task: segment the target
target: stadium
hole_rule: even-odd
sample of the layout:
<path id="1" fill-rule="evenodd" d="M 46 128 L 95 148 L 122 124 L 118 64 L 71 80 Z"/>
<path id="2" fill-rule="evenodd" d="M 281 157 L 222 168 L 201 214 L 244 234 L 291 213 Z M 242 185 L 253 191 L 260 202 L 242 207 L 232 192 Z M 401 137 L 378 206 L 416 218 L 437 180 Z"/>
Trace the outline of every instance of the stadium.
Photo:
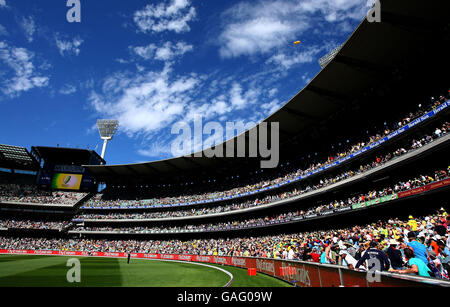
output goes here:
<path id="1" fill-rule="evenodd" d="M 94 150 L 33 145 L 26 147 L 9 144 L 0 144 L 0 287 L 233 287 L 448 287 L 450 267 L 449 193 L 450 181 L 449 151 L 450 139 L 449 27 L 445 1 L 413 2 L 401 0 L 391 1 L 384 0 L 381 9 L 382 23 L 374 23 L 365 18 L 344 43 L 321 61 L 322 69 L 301 91 L 257 126 L 279 122 L 279 165 L 274 168 L 261 168 L 262 154 L 252 157 L 209 157 L 195 154 L 152 162 L 110 165 L 105 157 L 106 144 L 117 131 L 117 121 L 99 122 L 100 133 L 106 142 L 101 155 Z M 237 143 L 245 139 L 247 153 L 254 134 L 249 130 L 223 144 Z M 256 133 L 256 142 L 262 142 L 262 136 Z"/>

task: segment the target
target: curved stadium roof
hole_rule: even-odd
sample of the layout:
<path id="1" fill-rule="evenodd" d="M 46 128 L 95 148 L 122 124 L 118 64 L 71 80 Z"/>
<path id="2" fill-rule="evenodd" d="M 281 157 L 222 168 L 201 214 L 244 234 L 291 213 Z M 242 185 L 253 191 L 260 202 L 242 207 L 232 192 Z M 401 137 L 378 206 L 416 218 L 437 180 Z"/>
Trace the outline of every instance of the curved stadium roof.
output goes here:
<path id="1" fill-rule="evenodd" d="M 381 23 L 371 23 L 364 19 L 331 62 L 322 69 L 309 84 L 279 110 L 262 122 L 280 122 L 280 146 L 282 151 L 284 145 L 298 144 L 298 139 L 303 137 L 310 127 L 325 125 L 329 119 L 344 110 L 351 110 L 355 105 L 369 101 L 368 92 L 378 96 L 383 90 L 387 80 L 395 77 L 407 79 L 414 91 L 426 95 L 437 80 L 442 79 L 435 72 L 439 70 L 435 65 L 441 65 L 443 72 L 448 71 L 448 58 L 438 59 L 447 53 L 441 49 L 448 48 L 448 12 L 442 9 L 447 0 L 420 2 L 413 2 L 406 0 L 382 0 Z M 86 166 L 89 171 L 100 179 L 106 180 L 121 177 L 156 176 L 192 171 L 198 169 L 210 169 L 225 163 L 226 158 L 197 158 L 188 156 L 147 163 L 120 165 Z M 423 76 L 421 80 L 417 80 L 419 76 Z M 380 106 L 388 101 L 380 102 Z M 248 131 L 244 134 L 248 139 Z M 235 158 L 234 162 L 239 163 Z"/>

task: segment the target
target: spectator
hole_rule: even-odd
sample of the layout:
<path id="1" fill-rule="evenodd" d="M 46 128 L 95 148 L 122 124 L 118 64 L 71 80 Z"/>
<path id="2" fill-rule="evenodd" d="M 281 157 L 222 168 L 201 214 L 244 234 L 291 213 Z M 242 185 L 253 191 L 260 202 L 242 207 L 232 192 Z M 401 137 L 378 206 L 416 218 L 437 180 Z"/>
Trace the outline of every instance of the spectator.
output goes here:
<path id="1" fill-rule="evenodd" d="M 413 230 L 408 233 L 408 239 L 410 242 L 406 245 L 409 247 L 413 249 L 415 257 L 421 260 L 422 260 L 427 266 L 429 262 L 428 259 L 428 253 L 426 247 L 421 243 L 417 241 L 416 234 Z"/>
<path id="2" fill-rule="evenodd" d="M 398 250 L 399 243 L 395 240 L 391 239 L 389 242 L 389 247 L 387 250 L 387 254 L 393 269 L 402 269 L 403 267 L 403 263 L 402 254 L 400 250 Z"/>
<path id="3" fill-rule="evenodd" d="M 407 260 L 408 265 L 408 269 L 401 270 L 391 269 L 388 271 L 403 274 L 416 274 L 420 276 L 426 277 L 430 277 L 432 276 L 431 271 L 428 267 L 422 260 L 422 259 L 415 257 L 415 253 L 414 252 L 411 248 L 406 248 L 404 251 L 406 260 Z"/>
<path id="4" fill-rule="evenodd" d="M 373 267 L 382 269 L 380 270 L 382 271 L 386 271 L 389 269 L 390 265 L 389 259 L 386 257 L 385 253 L 384 253 L 377 248 L 378 244 L 377 242 L 373 241 L 370 242 L 370 247 L 369 249 L 365 251 L 364 255 L 359 259 L 354 269 L 358 269 L 365 261 L 370 259 L 371 260 L 367 266 L 366 266 L 370 271 Z M 370 266 L 371 263 L 374 263 L 374 265 Z"/>
<path id="5" fill-rule="evenodd" d="M 320 261 L 320 254 L 318 252 L 318 248 L 316 247 L 314 247 L 311 252 L 310 255 L 313 262 L 319 263 Z"/>
<path id="6" fill-rule="evenodd" d="M 408 224 L 411 228 L 411 230 L 415 232 L 417 229 L 417 223 L 414 219 L 413 216 L 410 215 L 409 218 Z"/>
<path id="7" fill-rule="evenodd" d="M 347 267 L 353 270 L 356 266 L 357 264 L 357 260 L 353 257 L 350 254 L 347 250 L 348 249 L 341 249 L 339 253 L 339 264 Z"/>
<path id="8" fill-rule="evenodd" d="M 325 249 L 325 263 L 330 264 L 336 264 L 335 255 L 333 249 L 334 246 L 334 242 L 330 240 L 330 242 L 326 248 Z"/>

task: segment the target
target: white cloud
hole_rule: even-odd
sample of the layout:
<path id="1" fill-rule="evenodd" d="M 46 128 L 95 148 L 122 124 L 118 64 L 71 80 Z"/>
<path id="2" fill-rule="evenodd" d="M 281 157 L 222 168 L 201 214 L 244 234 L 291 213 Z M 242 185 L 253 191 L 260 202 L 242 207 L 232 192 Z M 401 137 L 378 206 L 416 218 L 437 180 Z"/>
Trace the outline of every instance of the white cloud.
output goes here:
<path id="1" fill-rule="evenodd" d="M 177 33 L 190 31 L 190 26 L 187 24 L 196 17 L 196 12 L 195 8 L 191 6 L 190 0 L 171 0 L 170 2 L 166 1 L 157 5 L 151 4 L 147 5 L 141 10 L 135 12 L 134 16 L 134 20 L 140 31 L 145 33 L 150 32 L 156 32 L 173 31 Z"/>
<path id="2" fill-rule="evenodd" d="M 196 116 L 201 115 L 203 119 L 208 120 L 215 119 L 217 116 L 225 120 L 227 114 L 233 111 L 233 108 L 229 102 L 227 95 L 220 95 L 211 99 L 211 102 L 203 102 L 197 105 L 190 107 L 188 113 L 187 111 L 182 121 L 188 122 L 193 120 Z"/>
<path id="3" fill-rule="evenodd" d="M 163 47 L 157 49 L 155 53 L 155 58 L 159 60 L 166 61 L 173 59 L 174 57 L 183 55 L 187 52 L 189 52 L 193 50 L 193 46 L 191 45 L 187 45 L 187 44 L 183 42 L 179 42 L 175 45 L 174 46 L 171 42 L 167 42 Z"/>
<path id="4" fill-rule="evenodd" d="M 278 89 L 274 88 L 272 89 L 268 92 L 268 96 L 270 97 L 274 97 L 278 92 Z"/>
<path id="5" fill-rule="evenodd" d="M 75 86 L 70 84 L 65 84 L 59 91 L 59 93 L 63 95 L 70 95 L 76 92 L 77 90 L 77 88 Z"/>
<path id="6" fill-rule="evenodd" d="M 142 133 L 146 134 L 162 128 L 184 114 L 186 108 L 192 100 L 190 95 L 192 91 L 198 83 L 198 79 L 192 76 L 179 77 L 175 79 L 171 79 L 169 75 L 171 71 L 167 65 L 164 70 L 160 72 L 151 72 L 135 75 L 123 73 L 118 73 L 110 77 L 104 82 L 102 95 L 93 92 L 90 98 L 91 103 L 97 112 L 119 119 L 122 127 L 124 131 L 130 134 L 135 134 Z"/>
<path id="7" fill-rule="evenodd" d="M 120 72 L 104 80 L 101 91 L 93 91 L 89 100 L 95 111 L 104 116 L 118 119 L 121 123 L 121 129 L 131 137 L 142 135 L 146 136 L 154 134 L 171 126 L 175 122 L 182 121 L 190 123 L 199 113 L 206 120 L 226 119 L 230 114 L 241 115 L 242 110 L 249 110 L 254 109 L 258 117 L 262 117 L 272 111 L 275 105 L 272 98 L 270 107 L 263 104 L 258 104 L 264 93 L 263 87 L 252 86 L 251 84 L 241 84 L 232 80 L 210 92 L 206 91 L 209 87 L 209 77 L 195 75 L 175 76 L 170 66 L 166 64 L 165 68 L 161 71 L 145 72 L 140 73 Z M 275 94 L 274 89 L 270 93 Z"/>
<path id="8" fill-rule="evenodd" d="M 93 78 L 89 78 L 79 83 L 79 88 L 81 89 L 88 90 L 92 90 L 94 88 L 95 84 L 95 82 Z"/>
<path id="9" fill-rule="evenodd" d="M 249 89 L 247 92 L 243 93 L 243 90 L 241 86 L 237 83 L 233 83 L 230 93 L 230 98 L 232 106 L 238 110 L 243 109 L 249 104 L 251 104 L 256 103 L 258 96 L 259 93 L 254 89 Z"/>
<path id="10" fill-rule="evenodd" d="M 138 152 L 139 155 L 151 158 L 162 157 L 160 156 L 168 157 L 172 156 L 171 153 L 171 146 L 167 142 L 161 141 L 157 141 L 152 143 L 150 147 L 146 149 L 139 149 Z"/>
<path id="11" fill-rule="evenodd" d="M 300 2 L 296 0 L 256 0 L 235 5 L 221 16 L 223 27 L 216 40 L 220 45 L 220 55 L 225 58 L 245 55 L 264 54 L 265 58 L 257 58 L 257 64 L 263 63 L 262 69 L 243 67 L 238 67 L 228 74 L 218 70 L 208 75 L 188 74 L 177 74 L 172 68 L 172 61 L 193 50 L 193 46 L 182 42 L 177 44 L 169 42 L 162 45 L 152 44 L 141 46 L 129 46 L 131 52 L 145 60 L 158 60 L 164 62 L 164 69 L 151 71 L 141 61 L 137 64 L 134 57 L 130 60 L 116 59 L 121 63 L 136 64 L 132 71 L 119 71 L 101 81 L 100 87 L 93 87 L 88 101 L 96 113 L 106 118 L 117 118 L 121 123 L 120 130 L 131 138 L 143 140 L 137 154 L 148 157 L 172 157 L 171 143 L 176 137 L 169 132 L 174 123 L 181 121 L 191 124 L 195 116 L 200 114 L 205 121 L 236 121 L 241 118 L 255 122 L 262 120 L 279 109 L 290 94 L 276 88 L 277 84 L 285 74 L 288 69 L 304 63 L 309 63 L 317 60 L 320 52 L 329 50 L 327 42 L 317 47 L 317 41 L 303 43 L 298 49 L 291 43 L 296 40 L 303 40 L 307 31 L 317 30 L 321 36 L 323 31 L 332 28 L 327 41 L 331 41 L 334 33 L 348 31 L 350 23 L 364 16 L 357 12 L 362 0 L 304 0 Z M 139 31 L 146 33 L 157 33 L 165 31 L 180 33 L 190 30 L 189 24 L 194 18 L 196 13 L 189 0 L 171 1 L 155 4 L 151 4 L 134 14 L 134 20 Z M 309 79 L 309 75 L 300 73 L 297 83 L 301 84 Z M 202 144 L 193 144 L 193 148 L 200 149 Z"/>
<path id="12" fill-rule="evenodd" d="M 291 27 L 286 23 L 282 21 L 274 19 L 270 17 L 265 18 L 259 18 L 247 21 L 231 24 L 227 28 L 221 35 L 220 39 L 224 44 L 221 48 L 220 52 L 221 56 L 226 58 L 230 57 L 234 57 L 242 55 L 251 55 L 255 53 L 267 53 L 275 47 L 287 42 L 287 36 L 293 36 L 298 27 Z"/>
<path id="13" fill-rule="evenodd" d="M 96 112 L 104 116 L 118 119 L 121 123 L 121 129 L 131 137 L 136 136 L 149 136 L 168 128 L 177 121 L 192 122 L 196 115 L 200 114 L 206 120 L 226 119 L 229 115 L 238 113 L 245 109 L 250 111 L 253 107 L 256 113 L 261 112 L 266 113 L 271 108 L 261 108 L 257 103 L 264 92 L 262 86 L 258 87 L 251 84 L 240 84 L 231 78 L 212 91 L 209 85 L 210 77 L 193 74 L 182 76 L 176 76 L 167 62 L 163 71 L 141 72 L 119 72 L 105 79 L 101 91 L 92 91 L 89 101 Z"/>
<path id="14" fill-rule="evenodd" d="M 147 60 L 151 59 L 154 57 L 155 51 L 157 48 L 158 47 L 154 44 L 149 44 L 151 45 L 146 46 L 130 47 L 132 48 L 134 53 L 143 58 Z"/>
<path id="15" fill-rule="evenodd" d="M 134 53 L 143 58 L 147 60 L 153 59 L 163 61 L 170 61 L 177 57 L 184 55 L 184 54 L 193 50 L 193 46 L 185 43 L 186 42 L 179 42 L 175 44 L 171 42 L 166 42 L 163 46 L 159 47 L 154 44 L 151 44 L 147 46 L 131 47 Z"/>
<path id="16" fill-rule="evenodd" d="M 129 62 L 130 61 L 120 58 L 116 59 L 115 61 L 121 64 L 128 64 Z"/>
<path id="17" fill-rule="evenodd" d="M 220 54 L 223 58 L 238 57 L 244 55 L 262 54 L 271 53 L 273 49 L 291 46 L 293 41 L 301 39 L 303 33 L 318 23 L 341 23 L 349 19 L 354 20 L 361 20 L 368 9 L 363 1 L 359 0 L 305 0 L 301 1 L 287 0 L 260 0 L 240 3 L 232 7 L 223 14 L 222 19 L 226 22 L 219 36 Z M 344 25 L 339 28 L 348 30 L 348 26 Z"/>
<path id="18" fill-rule="evenodd" d="M 81 38 L 77 37 L 75 38 L 71 41 L 62 39 L 59 34 L 55 34 L 55 41 L 58 49 L 61 56 L 64 56 L 69 54 L 73 54 L 77 56 L 79 55 L 81 50 L 80 49 L 81 44 L 84 42 Z"/>
<path id="19" fill-rule="evenodd" d="M 236 122 L 238 117 L 255 122 L 262 120 L 278 109 L 282 103 L 282 99 L 278 95 L 275 82 L 279 76 L 276 69 L 264 67 L 263 71 L 248 71 L 244 69 L 230 73 L 224 73 L 219 70 L 208 75 L 188 74 L 179 75 L 172 67 L 170 61 L 165 61 L 164 70 L 149 71 L 145 68 L 137 69 L 133 71 L 119 71 L 104 79 L 98 88 L 93 89 L 89 98 L 89 103 L 96 113 L 105 118 L 116 118 L 121 122 L 120 131 L 135 139 L 143 139 L 138 154 L 148 157 L 168 158 L 181 153 L 171 153 L 171 143 L 177 138 L 170 131 L 173 124 L 182 121 L 191 125 L 196 115 L 201 115 L 204 121 Z M 158 47 L 154 45 L 139 47 L 129 47 L 132 51 L 144 58 L 152 59 L 156 57 Z M 174 59 L 170 56 L 163 56 L 161 52 L 158 57 L 160 60 Z M 201 148 L 202 144 L 192 144 L 193 151 Z M 173 48 L 166 48 L 171 50 L 171 54 L 175 53 Z"/>
<path id="20" fill-rule="evenodd" d="M 0 0 L 0 7 L 6 7 L 6 1 L 4 0 Z"/>
<path id="21" fill-rule="evenodd" d="M 276 65 L 284 69 L 290 69 L 292 66 L 305 63 L 311 63 L 317 60 L 320 53 L 326 51 L 328 47 L 327 43 L 326 45 L 318 46 L 307 47 L 303 49 L 294 49 L 294 52 L 287 53 L 281 52 L 274 55 L 267 60 L 266 63 Z"/>
<path id="22" fill-rule="evenodd" d="M 298 12 L 305 14 L 309 14 L 320 13 L 325 19 L 325 20 L 330 22 L 341 21 L 349 18 L 358 20 L 362 19 L 369 9 L 366 0 L 306 0 L 298 3 Z"/>
<path id="23" fill-rule="evenodd" d="M 10 46 L 4 42 L 0 41 L 0 60 L 9 67 L 13 74 L 13 76 L 9 78 L 5 78 L 2 83 L 1 91 L 6 95 L 10 97 L 17 97 L 23 92 L 25 92 L 34 88 L 44 87 L 48 85 L 49 77 L 38 74 L 32 61 L 34 57 L 34 53 L 31 52 L 24 48 L 19 48 Z"/>
<path id="24" fill-rule="evenodd" d="M 282 105 L 278 99 L 275 99 L 267 103 L 262 104 L 261 107 L 265 112 L 267 115 L 267 116 L 272 114 L 278 110 L 279 110 Z"/>
<path id="25" fill-rule="evenodd" d="M 4 26 L 0 25 L 0 36 L 7 36 L 8 34 L 8 32 Z"/>
<path id="26" fill-rule="evenodd" d="M 29 43 L 30 41 L 30 44 L 33 40 L 33 36 L 36 30 L 36 25 L 34 20 L 31 16 L 27 18 L 25 17 L 23 17 L 21 22 L 20 25 Z"/>

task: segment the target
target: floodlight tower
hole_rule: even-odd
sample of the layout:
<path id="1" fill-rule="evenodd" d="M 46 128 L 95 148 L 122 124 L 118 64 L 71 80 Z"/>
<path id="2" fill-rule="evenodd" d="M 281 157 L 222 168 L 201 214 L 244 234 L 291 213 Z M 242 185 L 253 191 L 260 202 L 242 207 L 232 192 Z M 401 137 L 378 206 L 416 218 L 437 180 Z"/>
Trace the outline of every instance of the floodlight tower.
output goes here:
<path id="1" fill-rule="evenodd" d="M 97 125 L 100 135 L 101 139 L 104 140 L 101 156 L 103 158 L 104 158 L 107 145 L 108 141 L 112 140 L 113 137 L 117 130 L 119 125 L 119 121 L 117 120 L 99 120 L 97 121 Z"/>

